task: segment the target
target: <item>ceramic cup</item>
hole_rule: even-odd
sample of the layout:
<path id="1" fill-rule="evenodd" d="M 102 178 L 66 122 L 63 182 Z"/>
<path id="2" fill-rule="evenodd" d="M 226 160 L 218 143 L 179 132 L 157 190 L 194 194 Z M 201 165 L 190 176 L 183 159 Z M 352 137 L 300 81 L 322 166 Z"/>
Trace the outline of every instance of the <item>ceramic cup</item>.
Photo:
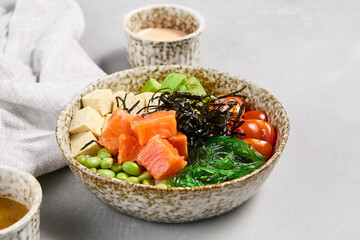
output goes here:
<path id="1" fill-rule="evenodd" d="M 0 230 L 0 240 L 25 240 L 27 239 L 36 240 L 40 238 L 40 207 L 42 199 L 42 191 L 39 183 L 34 176 L 27 172 L 16 168 L 4 165 L 0 165 L 0 195 L 14 198 L 26 206 L 29 210 L 25 216 L 17 222 L 7 228 Z"/>
<path id="2" fill-rule="evenodd" d="M 200 58 L 200 39 L 205 23 L 203 17 L 198 13 L 192 9 L 176 5 L 156 5 L 149 6 L 135 10 L 126 15 L 123 22 L 127 47 L 127 57 L 129 62 L 132 67 L 136 67 L 154 65 L 165 65 L 169 64 L 188 65 L 198 65 Z M 169 28 L 179 30 L 188 34 L 186 36 L 173 40 L 166 41 L 148 40 L 137 36 L 136 32 L 148 28 Z"/>

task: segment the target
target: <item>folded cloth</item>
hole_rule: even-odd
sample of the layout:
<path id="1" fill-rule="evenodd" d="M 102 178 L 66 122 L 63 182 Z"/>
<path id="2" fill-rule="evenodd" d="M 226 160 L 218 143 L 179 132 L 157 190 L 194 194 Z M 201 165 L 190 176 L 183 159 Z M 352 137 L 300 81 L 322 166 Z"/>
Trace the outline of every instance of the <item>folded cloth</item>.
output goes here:
<path id="1" fill-rule="evenodd" d="M 10 165 L 27 171 L 37 176 L 56 170 L 66 165 L 65 161 L 57 146 L 54 133 L 57 118 L 61 110 L 76 92 L 91 82 L 106 74 L 91 60 L 80 46 L 78 41 L 84 31 L 84 19 L 80 7 L 72 0 L 18 0 L 13 11 L 6 13 L 5 9 L 0 7 L 0 164 Z"/>

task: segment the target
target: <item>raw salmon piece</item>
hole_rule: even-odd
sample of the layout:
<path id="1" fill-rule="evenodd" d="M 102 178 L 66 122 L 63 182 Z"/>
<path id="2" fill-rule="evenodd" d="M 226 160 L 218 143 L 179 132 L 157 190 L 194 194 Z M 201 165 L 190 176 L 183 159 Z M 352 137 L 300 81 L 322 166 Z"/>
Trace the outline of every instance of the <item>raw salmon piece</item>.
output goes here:
<path id="1" fill-rule="evenodd" d="M 118 163 L 120 164 L 127 161 L 136 161 L 142 147 L 139 143 L 137 138 L 135 136 L 127 134 L 121 134 L 118 139 L 118 149 L 119 147 L 118 154 Z"/>
<path id="2" fill-rule="evenodd" d="M 167 139 L 178 151 L 179 155 L 184 157 L 186 159 L 188 155 L 187 144 L 187 136 L 182 133 L 178 131 L 177 134 Z"/>
<path id="3" fill-rule="evenodd" d="M 179 172 L 179 170 L 185 167 L 187 163 L 184 158 L 179 155 L 177 149 L 170 144 L 167 140 L 162 138 L 159 136 L 153 136 L 148 142 L 142 149 L 139 153 L 137 163 L 145 167 L 153 177 L 157 180 L 163 180 L 175 175 Z"/>
<path id="4" fill-rule="evenodd" d="M 107 148 L 112 152 L 114 153 L 114 156 L 118 151 L 118 141 L 120 134 L 131 134 L 132 130 L 131 132 L 130 124 L 133 120 L 134 116 L 130 114 L 126 111 L 120 108 L 117 108 L 112 114 L 107 123 L 107 125 L 101 134 L 98 142 L 103 146 Z"/>
<path id="5" fill-rule="evenodd" d="M 151 138 L 155 136 L 159 136 L 162 138 L 168 138 L 173 136 L 177 133 L 176 112 L 172 110 L 170 111 L 160 111 L 149 114 L 142 117 L 137 116 L 135 120 L 131 124 L 131 128 L 139 141 L 140 145 L 145 145 Z"/>

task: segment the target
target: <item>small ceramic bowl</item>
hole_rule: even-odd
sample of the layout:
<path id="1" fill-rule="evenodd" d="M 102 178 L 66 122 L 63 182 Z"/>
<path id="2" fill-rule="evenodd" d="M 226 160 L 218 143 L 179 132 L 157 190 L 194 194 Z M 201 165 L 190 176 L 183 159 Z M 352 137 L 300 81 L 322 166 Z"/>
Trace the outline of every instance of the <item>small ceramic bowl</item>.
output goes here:
<path id="1" fill-rule="evenodd" d="M 27 172 L 16 168 L 4 165 L 0 165 L 0 195 L 10 197 L 17 200 L 26 206 L 29 210 L 26 215 L 17 222 L 7 228 L 0 230 L 0 240 L 29 240 L 27 239 L 35 240 L 40 239 L 40 207 L 42 199 L 42 191 L 39 183 L 34 176 Z"/>
<path id="2" fill-rule="evenodd" d="M 105 77 L 89 85 L 78 93 L 63 109 L 58 119 L 56 129 L 56 136 L 58 144 L 70 168 L 87 189 L 106 204 L 122 212 L 148 221 L 169 222 L 182 222 L 193 221 L 211 217 L 225 213 L 238 206 L 255 194 L 269 176 L 279 159 L 283 151 L 289 135 L 289 121 L 286 111 L 278 100 L 269 92 L 256 84 L 234 75 L 212 69 L 190 66 L 149 66 L 121 71 Z M 198 79 L 209 94 L 217 95 L 221 93 L 232 92 L 246 87 L 242 93 L 248 96 L 247 103 L 251 109 L 260 109 L 267 112 L 270 122 L 276 130 L 277 136 L 273 155 L 263 166 L 251 173 L 241 178 L 219 184 L 196 187 L 185 187 L 161 188 L 139 184 L 135 184 L 103 176 L 92 171 L 80 164 L 71 156 L 69 135 L 68 131 L 73 114 L 81 108 L 81 97 L 94 90 L 107 88 L 113 91 L 123 91 L 138 92 L 150 77 L 161 80 L 173 72 L 177 72 L 188 77 L 194 76 Z"/>
<path id="3" fill-rule="evenodd" d="M 198 65 L 200 58 L 200 39 L 205 23 L 203 17 L 198 13 L 192 9 L 176 5 L 154 5 L 135 10 L 126 15 L 123 22 L 127 47 L 127 57 L 129 62 L 132 67 L 136 67 L 154 65 L 176 64 L 181 65 Z M 179 30 L 188 34 L 186 36 L 173 40 L 166 41 L 148 40 L 140 37 L 135 33 L 146 28 L 169 28 Z"/>

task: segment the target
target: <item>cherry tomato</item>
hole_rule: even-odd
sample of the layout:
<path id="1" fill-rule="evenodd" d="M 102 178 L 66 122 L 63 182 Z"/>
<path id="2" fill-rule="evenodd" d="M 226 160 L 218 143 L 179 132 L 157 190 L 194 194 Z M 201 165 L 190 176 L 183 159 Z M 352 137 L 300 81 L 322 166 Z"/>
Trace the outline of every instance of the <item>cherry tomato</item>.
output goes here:
<path id="1" fill-rule="evenodd" d="M 268 117 L 265 111 L 247 111 L 244 115 L 244 119 L 257 119 L 262 120 L 268 122 Z"/>
<path id="2" fill-rule="evenodd" d="M 269 142 L 262 140 L 251 138 L 246 138 L 244 139 L 240 139 L 242 140 L 253 146 L 255 150 L 261 154 L 262 155 L 267 157 L 269 160 L 272 155 L 273 148 L 271 144 Z"/>
<path id="3" fill-rule="evenodd" d="M 244 99 L 240 97 L 230 96 L 228 97 L 221 98 L 218 100 L 225 101 L 233 101 L 237 102 L 237 105 L 233 107 L 231 111 L 236 115 L 237 115 L 239 111 L 242 104 L 246 104 L 245 103 Z M 226 95 L 227 93 L 226 94 L 222 94 L 217 97 L 220 97 Z M 241 117 L 243 117 L 245 112 L 245 108 L 244 110 Z"/>
<path id="4" fill-rule="evenodd" d="M 247 135 L 244 137 L 239 137 L 239 139 L 249 138 L 253 138 L 266 141 L 273 145 L 275 141 L 275 135 L 276 137 L 275 131 L 271 124 L 265 121 L 257 119 L 245 119 L 243 124 L 237 129 L 236 128 L 235 132 L 245 133 Z"/>

